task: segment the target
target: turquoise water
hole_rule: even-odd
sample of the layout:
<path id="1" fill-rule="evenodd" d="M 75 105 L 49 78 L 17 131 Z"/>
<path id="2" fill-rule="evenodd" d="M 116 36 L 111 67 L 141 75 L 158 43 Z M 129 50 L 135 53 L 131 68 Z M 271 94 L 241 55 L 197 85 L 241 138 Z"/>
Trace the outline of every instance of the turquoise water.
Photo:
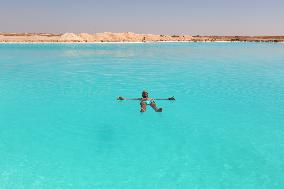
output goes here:
<path id="1" fill-rule="evenodd" d="M 89 189 L 93 188 L 108 189 L 118 188 L 145 189 L 228 188 L 235 189 L 284 188 L 284 44 L 258 43 L 148 43 L 140 44 L 0 44 L 0 189 L 55 189 L 60 188 Z M 139 113 L 139 102 L 133 101 L 117 102 L 116 96 L 133 97 L 140 97 L 142 89 L 147 89 L 152 97 L 177 97 L 175 102 L 157 101 L 158 107 L 163 107 L 163 113 L 156 113 L 149 106 L 146 113 Z"/>

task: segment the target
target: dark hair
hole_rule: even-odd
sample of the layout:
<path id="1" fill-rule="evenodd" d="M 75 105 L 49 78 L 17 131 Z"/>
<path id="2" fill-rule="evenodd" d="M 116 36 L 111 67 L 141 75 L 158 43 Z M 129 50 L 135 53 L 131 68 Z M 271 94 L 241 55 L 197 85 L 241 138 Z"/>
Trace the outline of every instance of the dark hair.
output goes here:
<path id="1" fill-rule="evenodd" d="M 148 92 L 144 90 L 143 92 L 142 90 L 142 96 L 143 98 L 147 98 L 148 96 Z"/>

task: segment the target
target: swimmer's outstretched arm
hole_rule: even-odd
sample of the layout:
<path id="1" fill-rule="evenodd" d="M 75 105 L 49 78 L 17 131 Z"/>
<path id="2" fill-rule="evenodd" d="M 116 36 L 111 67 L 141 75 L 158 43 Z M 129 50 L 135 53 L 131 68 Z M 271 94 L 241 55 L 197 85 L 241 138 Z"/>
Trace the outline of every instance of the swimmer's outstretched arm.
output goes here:
<path id="1" fill-rule="evenodd" d="M 154 98 L 154 100 L 175 100 L 174 96 L 173 96 L 169 98 Z"/>
<path id="2" fill-rule="evenodd" d="M 120 97 L 117 98 L 117 100 L 141 100 L 143 98 L 125 98 L 120 96 Z"/>

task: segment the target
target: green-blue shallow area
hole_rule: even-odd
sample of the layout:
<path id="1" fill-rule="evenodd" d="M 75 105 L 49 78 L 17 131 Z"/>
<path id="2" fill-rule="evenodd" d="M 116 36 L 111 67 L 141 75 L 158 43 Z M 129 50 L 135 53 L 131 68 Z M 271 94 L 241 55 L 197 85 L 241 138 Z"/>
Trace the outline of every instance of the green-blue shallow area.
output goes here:
<path id="1" fill-rule="evenodd" d="M 0 189 L 70 189 L 120 189 L 166 189 L 207 188 L 218 189 L 222 188 L 239 189 L 284 188 L 284 43 L 143 43 L 139 44 L 0 44 Z M 143 89 L 148 90 L 151 97 L 176 97 L 176 101 L 156 101 L 158 106 L 163 108 L 163 113 L 156 113 L 149 106 L 146 113 L 140 113 L 139 101 L 116 101 L 117 95 L 132 98 L 140 97 Z"/>

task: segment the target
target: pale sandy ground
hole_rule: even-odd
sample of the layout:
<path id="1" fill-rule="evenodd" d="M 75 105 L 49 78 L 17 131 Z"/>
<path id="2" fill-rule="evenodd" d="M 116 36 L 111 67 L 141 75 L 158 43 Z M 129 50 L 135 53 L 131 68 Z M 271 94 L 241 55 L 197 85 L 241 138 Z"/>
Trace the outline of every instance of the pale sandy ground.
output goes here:
<path id="1" fill-rule="evenodd" d="M 93 34 L 83 33 L 76 34 L 72 33 L 59 34 L 39 33 L 0 33 L 0 42 L 5 43 L 39 43 L 43 42 L 52 43 L 87 43 L 116 42 L 126 42 L 130 43 L 145 42 L 197 42 L 201 41 L 204 42 L 221 41 L 226 42 L 237 41 L 260 42 L 284 42 L 284 36 L 202 36 L 180 35 L 165 35 L 143 34 L 138 34 L 130 32 L 118 33 L 105 32 L 103 33 L 97 33 Z"/>

